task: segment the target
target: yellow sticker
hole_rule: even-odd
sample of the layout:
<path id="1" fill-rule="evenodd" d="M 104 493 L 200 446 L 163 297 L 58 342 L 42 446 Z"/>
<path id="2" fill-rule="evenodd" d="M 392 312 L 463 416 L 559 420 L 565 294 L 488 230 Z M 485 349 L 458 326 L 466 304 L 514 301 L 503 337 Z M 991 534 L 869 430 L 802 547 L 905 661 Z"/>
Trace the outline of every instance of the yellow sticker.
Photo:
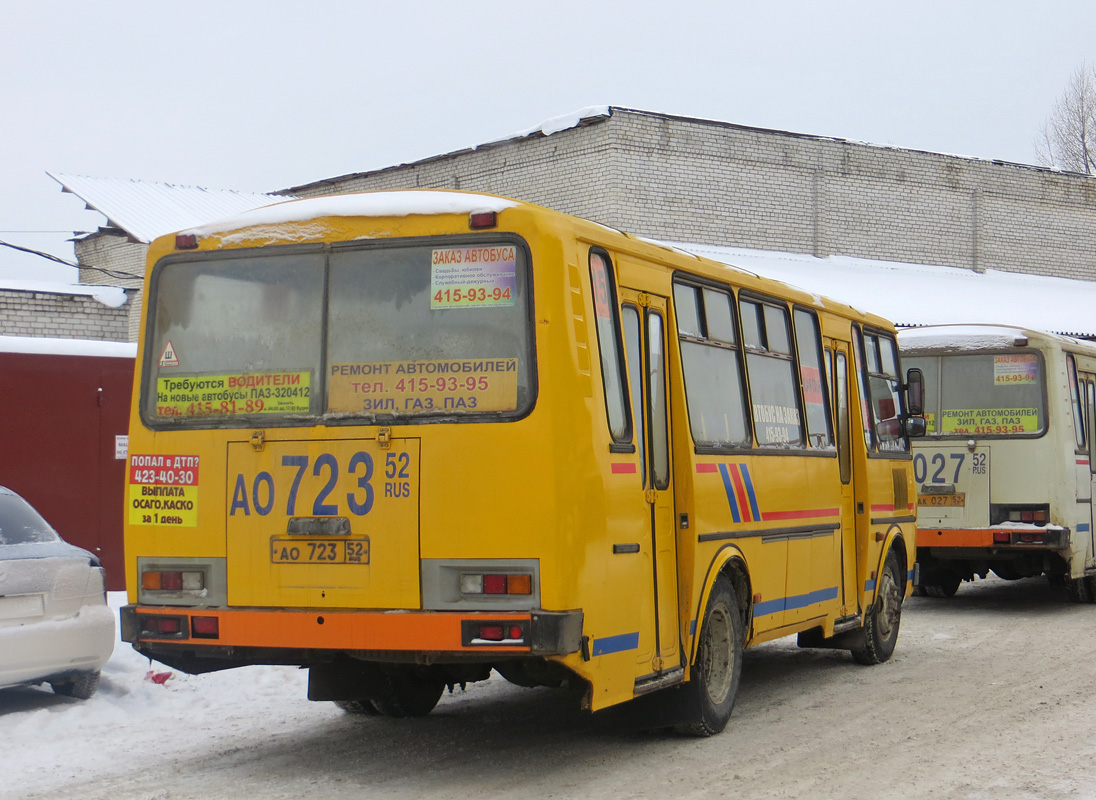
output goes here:
<path id="1" fill-rule="evenodd" d="M 129 487 L 127 500 L 128 520 L 131 525 L 153 525 L 179 527 L 197 527 L 198 508 L 199 456 L 156 455 L 134 455 L 130 456 Z"/>
<path id="2" fill-rule="evenodd" d="M 979 435 L 1002 434 L 1018 434 L 1035 432 L 1040 429 L 1039 411 L 1035 408 L 990 408 L 986 409 L 946 409 L 941 413 L 942 433 Z"/>
<path id="3" fill-rule="evenodd" d="M 266 372 L 249 374 L 184 377 L 161 377 L 157 379 L 157 415 L 171 417 L 213 416 L 280 413 L 307 413 L 310 408 L 310 372 Z"/>
<path id="4" fill-rule="evenodd" d="M 511 411 L 517 408 L 518 362 L 517 358 L 397 362 L 378 362 L 333 364 L 330 369 L 329 388 L 329 412 L 400 414 L 429 413 L 469 413 Z"/>

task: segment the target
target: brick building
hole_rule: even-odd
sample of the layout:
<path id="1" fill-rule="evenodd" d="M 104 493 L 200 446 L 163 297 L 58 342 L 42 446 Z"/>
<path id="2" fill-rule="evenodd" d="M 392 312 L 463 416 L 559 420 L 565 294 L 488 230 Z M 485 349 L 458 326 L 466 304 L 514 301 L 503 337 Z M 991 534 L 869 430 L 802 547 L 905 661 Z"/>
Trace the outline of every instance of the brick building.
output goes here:
<path id="1" fill-rule="evenodd" d="M 1096 282 L 1096 178 L 1032 166 L 897 148 L 616 107 L 591 108 L 498 141 L 397 166 L 321 180 L 262 196 L 146 183 L 54 176 L 64 187 L 107 216 L 110 224 L 75 244 L 80 264 L 141 276 L 147 244 L 153 236 L 294 196 L 309 197 L 342 192 L 422 187 L 483 191 L 541 204 L 641 236 L 711 246 L 950 267 L 967 272 L 1004 271 Z M 140 282 L 85 268 L 80 280 L 138 287 Z M 135 338 L 140 301 L 137 297 L 130 323 L 130 339 Z M 1016 304 L 1023 304 L 1023 289 L 1016 289 Z M 1096 320 L 1083 332 L 1096 335 Z"/>
<path id="2" fill-rule="evenodd" d="M 1096 281 L 1096 178 L 1038 167 L 897 148 L 615 107 L 592 109 L 502 141 L 381 170 L 346 175 L 290 188 L 288 192 L 302 197 L 350 191 L 416 187 L 463 189 L 505 195 L 571 213 L 635 234 L 666 240 L 828 256 L 841 255 L 898 262 L 1021 272 Z"/>

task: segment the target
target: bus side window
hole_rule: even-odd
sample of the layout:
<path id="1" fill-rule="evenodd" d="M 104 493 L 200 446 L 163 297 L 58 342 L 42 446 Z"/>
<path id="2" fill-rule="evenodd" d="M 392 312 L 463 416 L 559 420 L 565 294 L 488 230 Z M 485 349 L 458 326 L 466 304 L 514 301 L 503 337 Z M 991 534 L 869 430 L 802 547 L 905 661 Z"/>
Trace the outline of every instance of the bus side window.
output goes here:
<path id="1" fill-rule="evenodd" d="M 1085 399 L 1085 407 L 1084 412 L 1088 442 L 1096 441 L 1096 384 L 1094 384 L 1094 376 L 1086 375 L 1083 382 Z M 1090 472 L 1096 473 L 1096 458 L 1090 446 L 1089 457 Z"/>
<path id="2" fill-rule="evenodd" d="M 796 367 L 791 350 L 791 340 L 787 308 L 774 302 L 740 299 L 746 355 L 746 364 L 753 414 L 754 427 L 758 445 L 764 447 L 801 448 L 806 446 L 801 415 Z"/>
<path id="3" fill-rule="evenodd" d="M 625 350 L 628 368 L 631 403 L 631 414 L 634 421 L 639 457 L 641 485 L 646 486 L 646 472 L 647 458 L 645 454 L 646 436 L 642 407 L 643 397 L 642 387 L 643 381 L 640 317 L 638 307 L 627 303 L 623 308 L 623 326 L 626 346 Z"/>
<path id="4" fill-rule="evenodd" d="M 909 447 L 901 421 L 902 403 L 896 344 L 892 338 L 872 332 L 857 332 L 853 336 L 858 341 L 857 351 L 858 373 L 860 380 L 865 428 L 865 440 L 869 451 L 890 452 L 907 452 Z M 860 351 L 863 347 L 863 362 Z"/>
<path id="5" fill-rule="evenodd" d="M 746 408 L 746 397 L 743 373 L 735 330 L 731 295 L 724 291 L 675 282 L 674 289 L 674 305 L 685 384 L 690 428 L 695 445 L 721 448 L 750 446 L 751 439 Z"/>
<path id="6" fill-rule="evenodd" d="M 1080 395 L 1080 389 L 1077 377 L 1075 360 L 1072 354 L 1067 354 L 1067 369 L 1073 414 L 1076 443 L 1078 451 L 1084 451 L 1086 447 L 1085 424 Z"/>
<path id="7" fill-rule="evenodd" d="M 840 476 L 843 484 L 848 484 L 851 480 L 852 474 L 851 467 L 848 380 L 846 356 L 844 352 L 837 352 L 834 367 L 834 377 L 837 439 Z"/>
<path id="8" fill-rule="evenodd" d="M 609 430 L 615 445 L 630 444 L 632 437 L 625 392 L 626 380 L 622 356 L 622 346 L 617 310 L 615 284 L 607 255 L 598 251 L 590 251 L 589 261 L 597 335 Z"/>
<path id="9" fill-rule="evenodd" d="M 821 362 L 821 343 L 817 320 L 812 312 L 796 308 L 793 313 L 796 343 L 809 443 L 814 448 L 831 449 L 833 445 L 826 387 L 826 373 Z"/>

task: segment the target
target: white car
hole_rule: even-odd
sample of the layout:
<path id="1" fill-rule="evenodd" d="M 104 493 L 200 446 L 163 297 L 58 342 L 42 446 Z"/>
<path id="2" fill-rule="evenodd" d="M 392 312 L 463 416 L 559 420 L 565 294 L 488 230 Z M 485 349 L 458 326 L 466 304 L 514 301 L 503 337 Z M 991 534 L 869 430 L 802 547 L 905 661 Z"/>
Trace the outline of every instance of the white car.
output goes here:
<path id="1" fill-rule="evenodd" d="M 86 700 L 98 687 L 101 669 L 111 655 L 115 640 L 114 614 L 106 602 L 104 571 L 97 556 L 65 542 L 31 505 L 14 492 L 0 486 L 0 688 L 49 682 L 55 693 Z"/>

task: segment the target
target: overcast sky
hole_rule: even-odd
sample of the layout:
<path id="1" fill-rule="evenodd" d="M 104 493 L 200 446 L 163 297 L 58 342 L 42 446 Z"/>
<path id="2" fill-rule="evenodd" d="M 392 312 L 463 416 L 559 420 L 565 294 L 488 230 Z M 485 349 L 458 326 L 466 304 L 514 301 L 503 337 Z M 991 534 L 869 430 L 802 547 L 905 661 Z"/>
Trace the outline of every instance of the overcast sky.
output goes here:
<path id="1" fill-rule="evenodd" d="M 0 171 L 0 240 L 72 258 L 71 232 L 95 229 L 103 220 L 48 177 L 44 171 L 266 192 L 333 176 L 407 162 L 498 139 L 585 106 L 610 105 L 975 157 L 1035 164 L 1034 139 L 1075 69 L 1096 61 L 1096 3 L 1091 0 L 931 0 L 912 3 L 788 0 L 490 2 L 413 2 L 238 0 L 92 3 L 63 1 L 8 3 L 0 33 L 2 164 Z M 0 277 L 75 280 L 76 271 L 0 246 Z"/>

